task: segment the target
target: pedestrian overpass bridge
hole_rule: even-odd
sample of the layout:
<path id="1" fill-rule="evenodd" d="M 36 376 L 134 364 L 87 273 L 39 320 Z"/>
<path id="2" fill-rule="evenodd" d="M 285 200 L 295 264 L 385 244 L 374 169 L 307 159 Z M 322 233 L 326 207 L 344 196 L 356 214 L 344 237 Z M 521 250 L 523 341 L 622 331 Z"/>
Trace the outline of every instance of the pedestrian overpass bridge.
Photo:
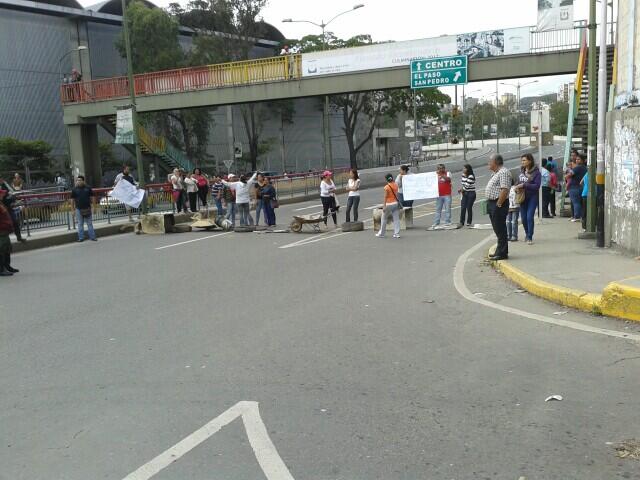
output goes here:
<path id="1" fill-rule="evenodd" d="M 576 73 L 586 22 L 577 22 L 573 29 L 538 33 L 534 27 L 493 31 L 404 42 L 394 42 L 352 48 L 276 57 L 134 75 L 137 112 L 148 112 L 257 102 L 410 87 L 409 63 L 413 59 L 465 54 L 469 57 L 468 82 Z M 97 124 L 106 117 L 112 117 L 117 109 L 129 103 L 129 84 L 126 76 L 65 84 L 60 88 L 74 172 L 94 173 L 89 159 L 97 157 Z"/>

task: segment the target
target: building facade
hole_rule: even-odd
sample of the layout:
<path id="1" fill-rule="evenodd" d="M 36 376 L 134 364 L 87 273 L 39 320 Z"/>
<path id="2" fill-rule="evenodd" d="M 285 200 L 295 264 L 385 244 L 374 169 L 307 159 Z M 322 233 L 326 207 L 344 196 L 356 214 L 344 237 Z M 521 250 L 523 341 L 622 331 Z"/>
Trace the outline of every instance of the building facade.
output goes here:
<path id="1" fill-rule="evenodd" d="M 610 245 L 617 246 L 636 255 L 640 255 L 640 71 L 637 67 L 640 63 L 640 0 L 619 0 L 616 48 L 617 48 L 617 66 L 614 103 L 615 109 L 607 114 L 607 136 L 604 150 L 606 166 L 605 187 L 605 237 Z"/>
<path id="2" fill-rule="evenodd" d="M 53 146 L 52 157 L 68 158 L 67 133 L 64 124 L 59 88 L 64 79 L 74 68 L 82 73 L 83 80 L 106 78 L 126 75 L 126 63 L 114 45 L 120 34 L 122 21 L 121 0 L 113 0 L 84 8 L 75 0 L 45 0 L 41 2 L 29 2 L 22 0 L 0 0 L 0 123 L 0 137 L 11 137 L 23 140 L 42 140 Z M 281 170 L 306 170 L 324 167 L 322 127 L 322 113 L 314 99 L 294 100 L 294 123 L 282 125 L 278 118 L 269 118 L 265 123 L 265 137 L 271 146 L 261 157 L 261 168 Z M 208 151 L 211 158 L 222 160 L 228 158 L 229 142 L 226 108 L 220 108 L 213 113 Z M 337 113 L 331 116 L 332 150 L 336 165 L 349 164 L 348 152 L 341 126 L 342 115 Z M 278 38 L 257 40 L 251 57 L 275 56 L 282 35 L 271 27 Z M 246 143 L 246 136 L 238 107 L 233 107 L 233 126 L 235 141 Z M 192 33 L 189 29 L 180 28 L 180 43 L 187 49 L 191 43 Z M 131 161 L 129 152 L 115 145 L 116 156 L 124 161 Z M 113 142 L 113 137 L 99 127 L 98 135 L 101 142 Z M 371 148 L 362 150 L 363 160 L 371 156 Z M 145 1 L 146 6 L 155 8 L 153 4 Z"/>

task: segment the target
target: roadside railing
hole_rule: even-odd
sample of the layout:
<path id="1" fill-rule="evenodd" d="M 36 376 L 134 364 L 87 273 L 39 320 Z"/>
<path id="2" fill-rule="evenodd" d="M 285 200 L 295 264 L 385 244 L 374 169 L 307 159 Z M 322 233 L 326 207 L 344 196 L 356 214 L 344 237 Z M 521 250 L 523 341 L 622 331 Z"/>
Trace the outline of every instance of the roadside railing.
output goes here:
<path id="1" fill-rule="evenodd" d="M 320 171 L 307 173 L 295 174 L 284 176 L 272 177 L 271 181 L 275 188 L 276 192 L 278 198 L 292 198 L 298 196 L 307 196 L 315 193 L 319 193 L 320 183 L 322 179 Z M 349 168 L 342 168 L 333 170 L 334 176 L 334 182 L 338 188 L 344 188 L 348 182 L 349 174 Z"/>
<path id="2" fill-rule="evenodd" d="M 575 50 L 580 49 L 582 41 L 582 36 L 587 28 L 587 20 L 575 21 L 572 29 L 555 30 L 545 31 L 538 31 L 536 26 L 530 27 L 530 53 L 541 53 L 568 50 Z M 609 45 L 614 45 L 617 23 L 608 21 L 607 25 L 609 34 L 607 38 Z"/>
<path id="3" fill-rule="evenodd" d="M 52 228 L 65 228 L 71 230 L 76 228 L 76 213 L 73 209 L 70 191 L 52 193 L 18 194 L 18 206 L 16 210 L 22 231 L 29 237 L 34 231 Z M 112 188 L 93 188 L 94 195 L 92 203 L 92 223 L 110 223 L 128 217 L 139 218 L 141 211 L 127 206 L 111 196 Z M 279 198 L 291 198 L 319 194 L 321 172 L 310 172 L 270 178 Z M 146 200 L 149 212 L 175 212 L 175 205 L 172 194 L 172 186 L 168 183 L 161 184 L 149 184 L 144 187 L 146 191 Z M 348 168 L 334 169 L 334 182 L 338 188 L 344 188 L 348 180 Z M 213 208 L 213 202 L 209 201 L 210 208 Z M 198 208 L 202 207 L 198 200 Z"/>
<path id="4" fill-rule="evenodd" d="M 140 74 L 134 76 L 135 95 L 140 96 L 181 92 L 278 81 L 292 80 L 301 78 L 302 68 L 301 55 L 283 55 L 283 56 L 203 66 Z M 61 85 L 61 98 L 63 104 L 92 102 L 118 98 L 125 98 L 129 96 L 129 83 L 127 77 L 109 78 Z"/>

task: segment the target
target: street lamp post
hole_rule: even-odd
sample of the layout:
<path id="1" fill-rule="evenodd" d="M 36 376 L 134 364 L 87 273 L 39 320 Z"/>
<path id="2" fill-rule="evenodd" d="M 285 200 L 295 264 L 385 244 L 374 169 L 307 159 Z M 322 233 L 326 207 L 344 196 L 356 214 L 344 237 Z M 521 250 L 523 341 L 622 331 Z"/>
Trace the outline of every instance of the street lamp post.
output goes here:
<path id="1" fill-rule="evenodd" d="M 333 161 L 331 149 L 330 127 L 329 114 L 329 95 L 324 95 L 323 116 L 323 136 L 324 142 L 325 164 L 331 169 L 333 169 Z M 326 32 L 326 27 L 339 17 L 343 15 L 364 7 L 364 4 L 357 4 L 350 9 L 342 12 L 336 15 L 327 22 L 322 21 L 319 23 L 307 20 L 295 20 L 290 18 L 281 20 L 284 23 L 308 23 L 320 28 L 322 31 L 322 42 L 323 50 L 326 50 L 327 45 Z"/>
<path id="2" fill-rule="evenodd" d="M 517 108 L 518 128 L 518 139 L 519 151 L 521 148 L 521 141 L 520 122 L 521 118 L 520 111 L 521 113 L 520 104 L 521 97 L 520 92 L 521 87 L 527 85 L 537 83 L 540 81 L 536 80 L 528 82 L 522 83 L 519 82 L 516 84 L 501 82 L 502 85 L 515 87 L 517 90 L 517 103 L 516 110 Z"/>
<path id="3" fill-rule="evenodd" d="M 79 52 L 88 50 L 88 47 L 83 45 L 79 45 L 79 46 L 66 52 L 59 60 L 59 76 L 61 80 L 64 78 L 62 74 L 62 61 L 69 55 L 74 52 Z"/>

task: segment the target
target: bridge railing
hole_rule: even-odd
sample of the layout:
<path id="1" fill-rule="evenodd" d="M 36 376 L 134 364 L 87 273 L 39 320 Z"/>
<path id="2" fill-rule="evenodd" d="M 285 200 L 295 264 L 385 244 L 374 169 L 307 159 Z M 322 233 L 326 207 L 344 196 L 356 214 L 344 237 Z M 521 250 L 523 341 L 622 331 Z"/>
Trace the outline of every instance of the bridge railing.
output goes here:
<path id="1" fill-rule="evenodd" d="M 572 29 L 544 31 L 537 31 L 537 27 L 533 26 L 530 30 L 530 53 L 542 53 L 567 50 L 575 50 L 581 48 L 581 41 L 583 32 L 587 30 L 587 20 L 575 21 Z M 608 44 L 613 44 L 615 40 L 617 22 L 608 22 L 607 25 L 609 34 L 608 39 Z"/>
<path id="2" fill-rule="evenodd" d="M 149 95 L 181 92 L 241 85 L 300 79 L 302 71 L 301 55 L 285 55 L 277 57 L 251 60 L 149 73 L 134 75 L 135 95 Z M 62 104 L 93 102 L 117 98 L 126 98 L 129 94 L 129 83 L 127 77 L 117 77 L 61 85 Z"/>

